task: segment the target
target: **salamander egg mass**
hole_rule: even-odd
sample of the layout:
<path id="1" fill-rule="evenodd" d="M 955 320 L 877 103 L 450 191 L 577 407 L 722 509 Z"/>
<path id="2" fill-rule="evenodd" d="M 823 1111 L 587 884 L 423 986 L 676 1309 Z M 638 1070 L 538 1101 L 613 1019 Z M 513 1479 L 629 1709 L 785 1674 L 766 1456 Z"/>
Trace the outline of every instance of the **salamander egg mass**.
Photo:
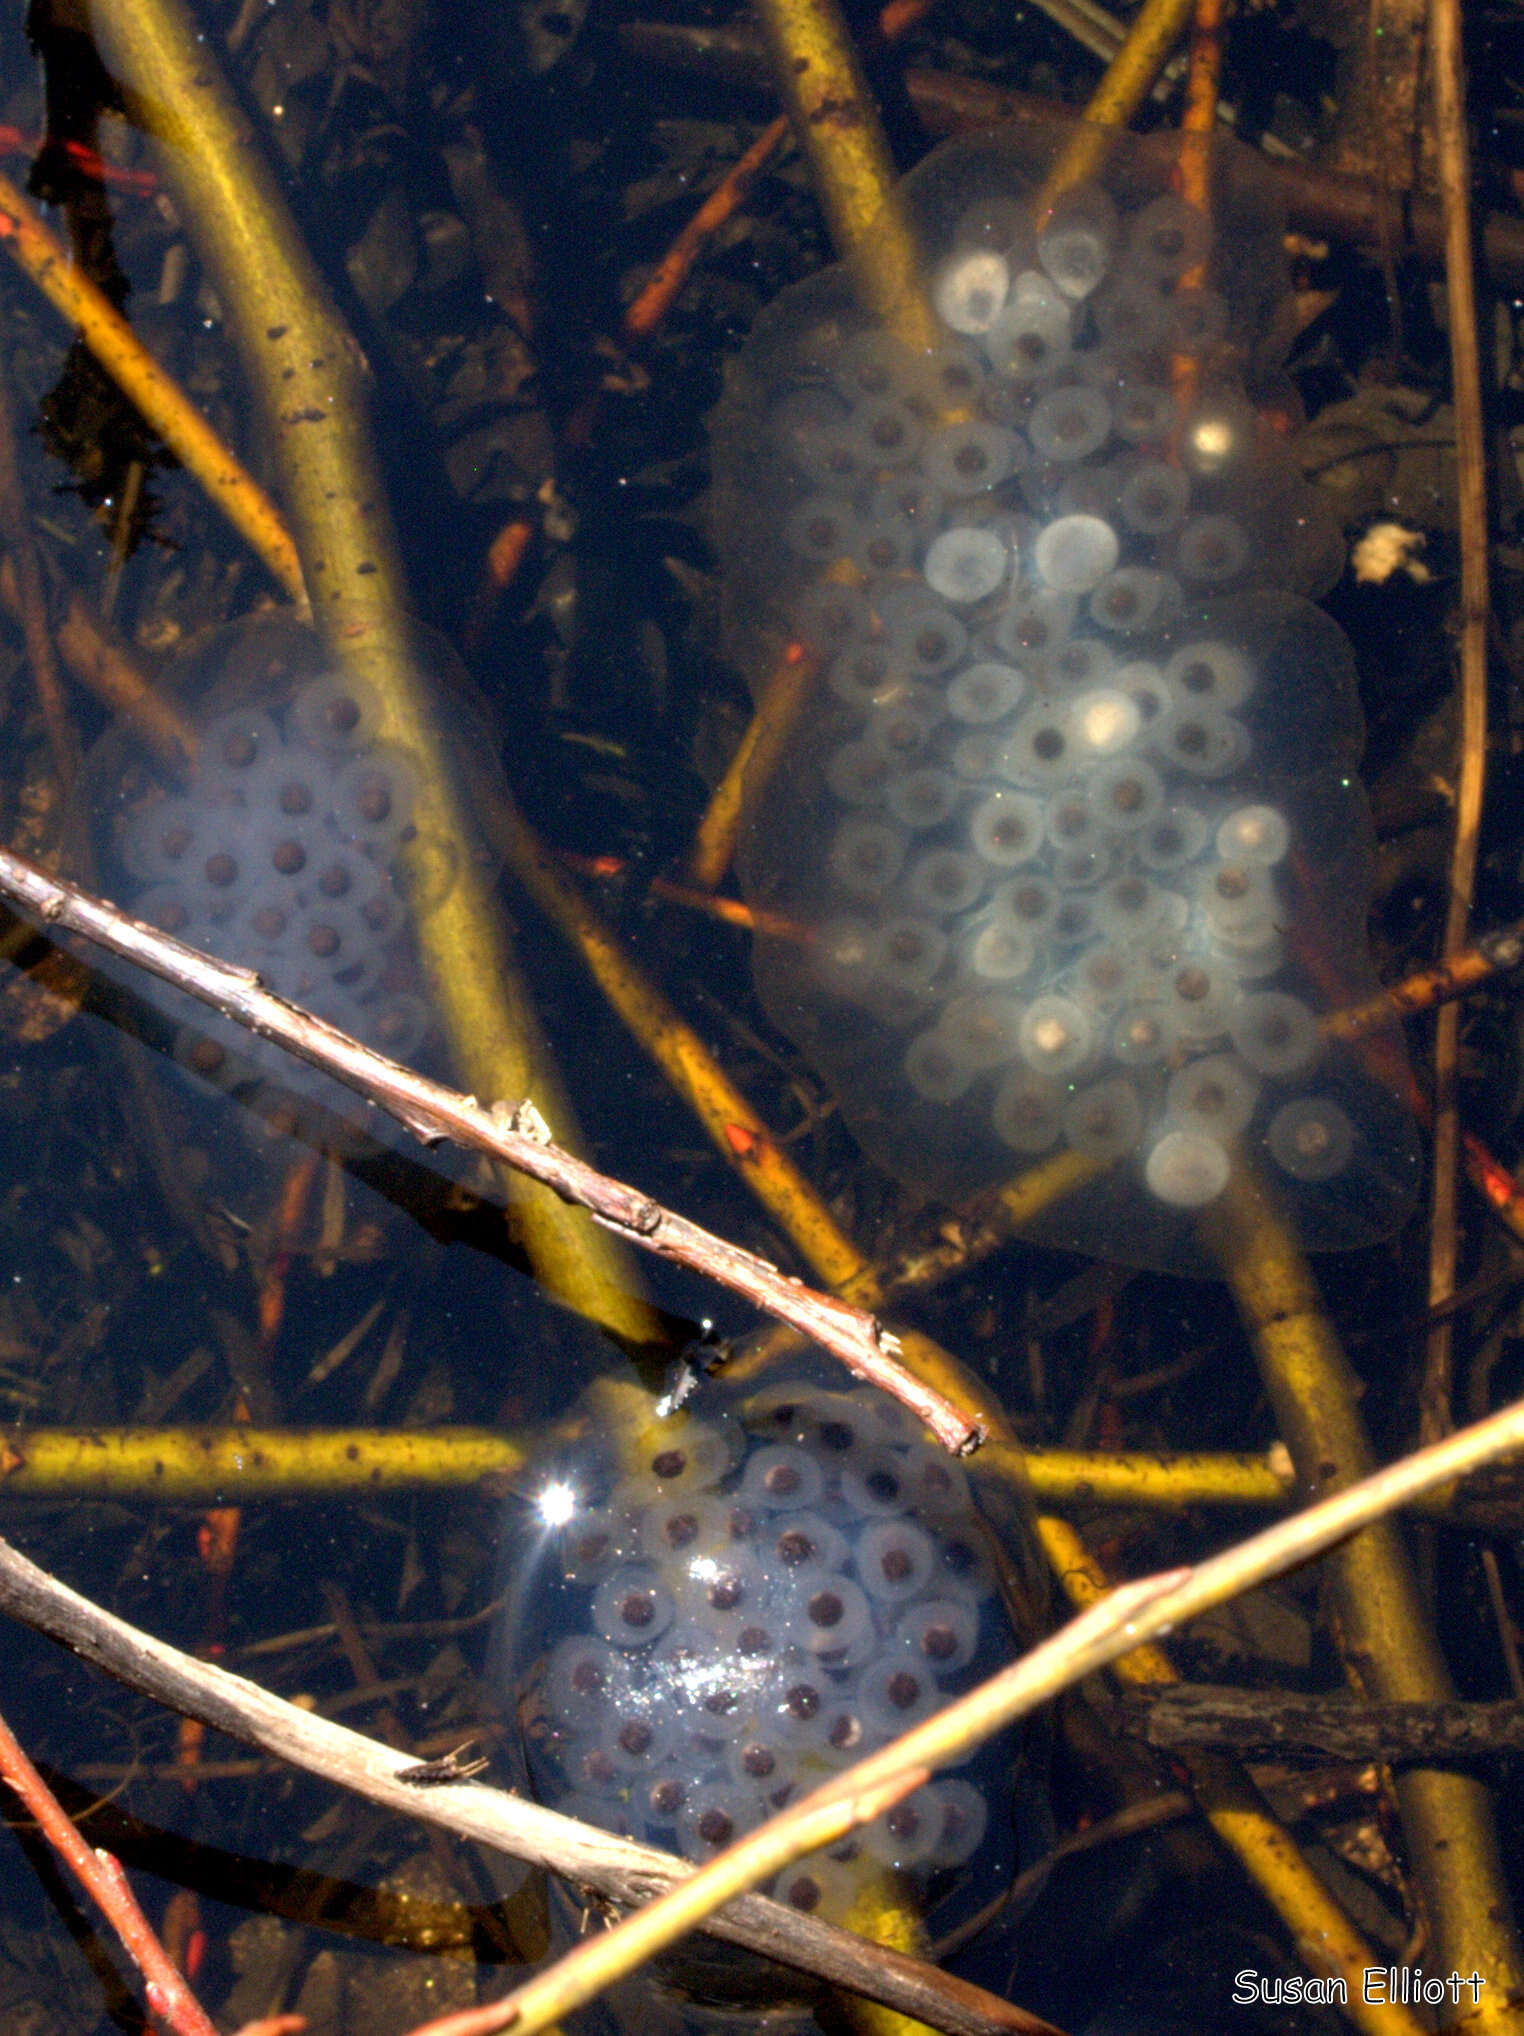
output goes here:
<path id="1" fill-rule="evenodd" d="M 1024 1645 L 1026 1586 L 1015 1565 L 1022 1536 L 986 1513 L 968 1471 L 924 1438 L 914 1418 L 874 1389 L 771 1374 L 754 1387 L 704 1381 L 680 1414 L 659 1419 L 635 1390 L 593 1388 L 582 1443 L 559 1448 L 532 1474 L 511 1514 L 501 1678 L 514 1703 L 516 1753 L 540 1802 L 699 1862 L 991 1673 Z M 1013 1871 L 1014 1746 L 1009 1734 L 930 1782 L 854 1836 L 790 1868 L 770 1890 L 776 1899 L 826 1919 L 844 1920 L 867 1895 L 911 1903 L 937 1931 L 977 1912 Z M 710 1998 L 725 1999 L 724 1977 L 709 1973 Z"/>
<path id="2" fill-rule="evenodd" d="M 957 1204 L 1003 1184 L 1018 1166 L 1074 1154 L 1090 1164 L 1027 1231 L 1042 1240 L 1165 1270 L 1204 1271 L 1197 1216 L 1221 1195 L 1240 1150 L 1273 1181 L 1309 1248 L 1347 1248 L 1391 1234 L 1411 1208 L 1420 1169 L 1415 1131 L 1376 1054 L 1324 1036 L 1323 1017 L 1375 989 L 1363 926 L 1371 879 L 1371 827 L 1355 771 L 1362 738 L 1350 644 L 1313 602 L 1342 569 L 1342 533 L 1254 405 L 1286 283 L 1277 209 L 1248 155 L 1227 143 L 1212 150 L 1210 208 L 1196 209 L 1173 190 L 1174 144 L 1164 137 L 1108 143 L 1101 170 L 1034 225 L 1031 142 L 995 134 L 942 145 L 902 184 L 942 344 L 924 357 L 867 317 L 842 269 L 789 290 L 759 318 L 713 421 L 716 519 L 732 652 L 759 689 L 791 641 L 816 653 L 825 676 L 755 806 L 737 863 L 749 901 L 823 937 L 755 940 L 754 973 L 765 1008 L 827 1082 L 864 1150 L 916 1190 Z M 970 1018 L 981 988 L 1004 999 L 999 1025 Z"/>

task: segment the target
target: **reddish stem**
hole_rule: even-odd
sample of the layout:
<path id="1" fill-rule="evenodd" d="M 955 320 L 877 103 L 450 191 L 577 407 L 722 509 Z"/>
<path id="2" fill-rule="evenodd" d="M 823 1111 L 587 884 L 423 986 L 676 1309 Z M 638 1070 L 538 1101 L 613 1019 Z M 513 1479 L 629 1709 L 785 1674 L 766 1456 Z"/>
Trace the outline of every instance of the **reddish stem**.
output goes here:
<path id="1" fill-rule="evenodd" d="M 214 2026 L 165 1951 L 136 1900 L 119 1861 L 110 1853 L 89 1847 L 0 1716 L 0 1778 L 17 1795 L 49 1843 L 101 1909 L 144 1979 L 150 2012 L 178 2036 L 217 2036 Z"/>

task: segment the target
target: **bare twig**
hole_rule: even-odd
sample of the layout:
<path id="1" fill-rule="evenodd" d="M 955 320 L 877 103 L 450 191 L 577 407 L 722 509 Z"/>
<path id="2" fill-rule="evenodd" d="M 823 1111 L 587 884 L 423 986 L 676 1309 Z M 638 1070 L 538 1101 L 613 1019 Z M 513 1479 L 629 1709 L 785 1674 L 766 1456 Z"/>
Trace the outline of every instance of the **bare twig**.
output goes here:
<path id="1" fill-rule="evenodd" d="M 242 1677 L 176 1649 L 89 1602 L 0 1540 L 0 1611 L 58 1641 L 127 1685 L 180 1713 L 377 1804 L 558 1873 L 575 1885 L 624 1906 L 643 1903 L 690 1874 L 687 1864 L 666 1853 L 601 1831 L 504 1791 L 470 1782 L 418 1788 L 404 1778 L 417 1759 L 291 1704 Z M 708 1920 L 706 1932 L 958 2036 L 1051 2036 L 1049 2025 L 978 1987 L 771 1901 L 750 1895 Z"/>
<path id="2" fill-rule="evenodd" d="M 497 2005 L 496 2019 L 475 2026 L 470 2036 L 512 2026 L 519 2036 L 536 2036 L 702 1924 L 712 1910 L 805 1855 L 839 1842 L 853 1830 L 879 1816 L 929 1780 L 936 1766 L 992 1734 L 1131 1646 L 1136 1623 L 1187 1575 L 1183 1569 L 1123 1586 L 1003 1672 L 881 1751 L 870 1755 L 735 1843 L 653 1902 L 600 1936 L 588 1937 Z"/>
<path id="3" fill-rule="evenodd" d="M 516 2036 L 535 2036 L 695 1928 L 702 1927 L 711 1909 L 873 1818 L 923 1784 L 937 1768 L 958 1760 L 1062 1689 L 1211 1607 L 1332 1547 L 1419 1491 L 1517 1446 L 1524 1437 L 1524 1401 L 1390 1467 L 1203 1563 L 1119 1586 L 1038 1647 L 879 1751 L 871 1754 L 736 1842 L 688 1879 L 602 1936 L 585 1941 L 503 2000 L 500 2027 L 513 2027 Z"/>
<path id="4" fill-rule="evenodd" d="M 896 1339 L 869 1313 L 782 1274 L 770 1263 L 670 1211 L 630 1186 L 607 1177 L 552 1142 L 528 1098 L 485 1105 L 384 1058 L 344 1033 L 262 989 L 257 973 L 227 965 L 160 932 L 6 850 L 0 850 L 0 895 L 53 928 L 80 934 L 336 1078 L 430 1145 L 447 1142 L 488 1154 L 545 1185 L 633 1244 L 708 1275 L 819 1344 L 855 1373 L 905 1404 L 949 1450 L 961 1454 L 976 1446 L 983 1434 L 953 1403 L 895 1361 Z"/>
<path id="5" fill-rule="evenodd" d="M 1369 1703 L 1348 1698 L 1179 1684 L 1152 1691 L 1130 1690 L 1107 1714 L 1114 1727 L 1166 1752 L 1186 1745 L 1231 1751 L 1240 1758 L 1270 1758 L 1280 1761 L 1453 1761 L 1524 1750 L 1524 1704 L 1512 1698 L 1493 1702 Z"/>
<path id="6" fill-rule="evenodd" d="M 1038 1892 L 1055 1868 L 1065 1861 L 1103 1847 L 1148 1833 L 1163 1825 L 1192 1816 L 1197 1808 L 1193 1795 L 1186 1789 L 1167 1789 L 1128 1803 L 1115 1813 L 1070 1833 L 1023 1871 L 999 1898 L 1000 1902 L 1020 1914 L 1028 1897 Z M 947 1956 L 941 1944 L 938 1951 Z"/>
<path id="7" fill-rule="evenodd" d="M 151 2013 L 177 2036 L 216 2036 L 215 2028 L 162 1946 L 134 1896 L 119 1861 L 111 1853 L 89 1847 L 16 1740 L 4 1718 L 0 1716 L 0 1779 L 15 1793 L 35 1821 L 42 1834 L 101 1909 L 143 1977 Z"/>
<path id="8" fill-rule="evenodd" d="M 132 725 L 135 733 L 172 772 L 179 773 L 195 755 L 197 734 L 171 699 L 150 685 L 129 650 L 113 636 L 77 592 L 62 587 L 57 596 L 60 615 L 55 631 L 58 654 L 74 679 L 98 697 L 112 712 L 122 714 Z M 19 622 L 24 614 L 22 584 L 10 557 L 0 559 L 0 602 Z"/>
<path id="9" fill-rule="evenodd" d="M 1497 984 L 1499 976 L 1517 971 L 1524 962 L 1524 926 L 1516 922 L 1477 938 L 1475 944 L 1378 991 L 1365 1002 L 1326 1013 L 1320 1023 L 1325 1037 L 1349 1041 L 1391 1026 L 1396 1021 L 1460 999 Z"/>
<path id="10" fill-rule="evenodd" d="M 990 2036 L 994 2028 L 1032 2030 L 1032 2020 L 979 1992 L 773 1904 L 732 1893 L 910 1791 L 929 1773 L 997 1733 L 1059 1687 L 1290 1568 L 1306 1562 L 1398 1507 L 1484 1463 L 1524 1447 L 1523 1400 L 1197 1565 L 1123 1587 L 1072 1622 L 1060 1634 L 693 1873 L 671 1858 L 493 1790 L 466 1782 L 418 1791 L 401 1778 L 411 1759 L 296 1708 L 212 1664 L 197 1662 L 88 1603 L 0 1541 L 0 1608 L 187 1715 L 395 1808 L 541 1864 L 624 1902 L 659 1899 L 609 1934 L 595 1990 L 621 1969 L 618 1946 L 637 1925 L 638 1960 L 650 1955 L 679 1895 L 682 1932 L 697 1927 L 801 1967 L 963 2036 Z M 560 1987 L 561 2012 L 573 1996 Z"/>
<path id="11" fill-rule="evenodd" d="M 1487 728 L 1487 658 L 1489 591 L 1486 451 L 1471 239 L 1471 179 L 1459 0 L 1429 0 L 1435 141 L 1445 227 L 1445 270 L 1456 438 L 1457 510 L 1461 554 L 1460 717 L 1455 824 L 1442 958 L 1457 956 L 1466 944 L 1481 821 Z M 1440 1009 L 1435 1038 L 1433 1185 L 1428 1294 L 1431 1309 L 1442 1305 L 1453 1291 L 1458 1252 L 1456 1231 L 1460 1156 L 1458 1101 L 1459 1006 L 1449 1002 Z M 1421 1397 L 1420 1434 L 1431 1440 L 1451 1426 L 1452 1333 L 1448 1320 L 1440 1320 L 1429 1335 Z"/>

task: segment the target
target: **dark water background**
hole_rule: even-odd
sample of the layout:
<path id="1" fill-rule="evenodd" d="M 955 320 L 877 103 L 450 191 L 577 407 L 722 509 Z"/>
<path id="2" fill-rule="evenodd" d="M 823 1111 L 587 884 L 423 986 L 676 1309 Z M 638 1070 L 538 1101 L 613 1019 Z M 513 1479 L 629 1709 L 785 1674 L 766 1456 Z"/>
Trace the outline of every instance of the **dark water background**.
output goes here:
<path id="1" fill-rule="evenodd" d="M 629 947 L 698 1026 L 863 1244 L 914 1233 L 900 1192 L 862 1163 L 820 1085 L 754 1003 L 745 935 L 647 899 L 644 883 L 682 854 L 746 698 L 716 654 L 714 560 L 704 532 L 705 428 L 726 360 L 766 301 L 830 257 L 797 161 L 763 180 L 744 224 L 723 238 L 642 362 L 618 362 L 606 343 L 635 280 L 768 110 L 764 94 L 643 63 L 620 42 L 632 5 L 577 19 L 441 1 L 432 14 L 365 17 L 285 4 L 247 14 L 231 69 L 281 147 L 291 205 L 376 372 L 375 421 L 420 617 L 459 648 L 496 724 L 506 778 L 555 848 L 622 864 L 596 891 Z M 37 1425 L 223 1420 L 248 1372 L 254 1310 L 247 1227 L 267 1224 L 288 1154 L 252 1162 L 223 1101 L 193 1097 L 104 986 L 41 1043 L 0 1040 L 0 1416 Z M 379 1952 L 352 1933 L 369 1888 L 420 1872 L 417 1835 L 272 1770 L 205 1781 L 192 1797 L 169 1777 L 174 1723 L 12 1627 L 2 1651 L 6 1715 L 75 1806 L 103 1801 L 94 1841 L 120 1849 L 156 1917 L 180 1880 L 201 1889 L 207 2002 L 291 2006 L 317 1950 L 347 1961 L 352 1993 L 335 2027 L 403 2029 L 443 1995 L 413 1992 L 424 1954 Z M 623 1357 L 535 1290 L 488 1212 L 453 1207 L 417 1153 L 350 1187 L 348 1241 L 366 1225 L 365 1256 L 326 1269 L 298 1251 L 272 1363 L 254 1383 L 263 1417 L 317 1425 L 542 1424 Z M 993 1384 L 1033 1439 L 1168 1448 L 1264 1448 L 1274 1433 L 1231 1304 L 1219 1286 L 1112 1273 L 1015 1243 L 920 1303 L 915 1316 Z M 417 1736 L 493 1710 L 487 1618 L 452 1636 L 440 1624 L 485 1612 L 497 1591 L 501 1494 L 462 1492 L 248 1507 L 227 1599 L 227 1660 L 283 1691 L 336 1700 L 353 1680 L 327 1634 L 264 1658 L 243 1651 L 262 1638 L 325 1625 L 333 1585 L 368 1623 L 426 1629 L 375 1643 L 403 1728 Z M 1065 2023 L 1117 2031 L 1255 2026 L 1226 2005 L 1226 1974 L 1293 1969 L 1270 1916 L 1188 1822 L 1058 1869 L 1045 1894 L 965 1963 L 975 1976 Z M 268 593 L 183 475 L 164 464 L 16 274 L 0 288 L 31 509 L 51 568 L 93 600 L 109 581 L 113 518 L 134 459 L 149 451 L 143 502 L 114 594 L 116 623 L 153 660 Z M 1374 918 L 1377 965 L 1390 975 L 1431 952 L 1442 910 L 1442 814 L 1420 797 L 1447 680 L 1454 541 L 1436 516 L 1428 586 L 1339 587 L 1328 604 L 1356 639 L 1371 735 L 1367 766 L 1388 845 Z M 597 1162 L 720 1232 L 779 1256 L 785 1249 L 531 906 L 506 890 L 522 960 Z M 0 1501 L 3 1531 L 73 1585 L 183 1647 L 203 1644 L 209 1612 L 193 1508 Z M 97 196 L 46 156 L 33 183 L 211 415 L 258 464 L 235 363 L 193 258 L 174 301 L 157 301 L 174 228 L 151 199 Z M 0 2030 L 69 2031 L 140 2024 L 118 1965 L 31 1845 L 7 1840 L 0 1872 Z M 1301 281 L 1331 294 L 1293 366 L 1311 415 L 1381 373 L 1438 403 L 1445 359 L 1423 277 L 1403 272 L 1400 354 L 1372 261 L 1340 248 L 1306 256 Z M 1320 1264 L 1328 1305 L 1369 1388 L 1365 1411 L 1382 1451 L 1406 1443 L 1423 1307 L 1420 1220 L 1396 1243 Z M 963 0 L 922 30 L 911 55 L 1079 102 L 1094 70 L 1043 17 Z M 1334 44 L 1272 12 L 1235 25 L 1227 83 L 1250 123 L 1315 130 L 1337 78 Z M 1182 1650 L 1199 1679 L 1337 1688 L 1311 1577 L 1275 1592 L 1276 1620 Z M 1426 1549 L 1442 1625 L 1465 1695 L 1506 1691 L 1474 1544 L 1447 1534 Z M 519 232 L 490 244 L 536 306 L 530 342 L 488 295 L 445 154 L 479 148 Z M 1059 1731 L 1047 1784 L 1022 1803 L 1028 1852 L 1112 1802 L 1093 1724 Z M 268 2003 L 237 1994 L 234 1931 L 298 1865 L 346 1889 L 249 1961 L 284 1978 Z M 46 795 L 47 767 L 17 636 L 7 624 L 1 703 L 9 838 Z M 1515 1012 L 1497 997 L 1474 1020 L 1468 1072 L 1502 1158 L 1515 1157 L 1520 1068 Z M 1512 1261 L 1482 1245 L 1466 1271 L 1494 1282 L 1476 1327 L 1473 1412 L 1516 1388 Z M 1113 1565 L 1140 1570 L 1224 1544 L 1232 1519 L 1129 1515 L 1094 1520 Z M 143 1082 L 168 1116 L 175 1167 L 208 1209 L 228 1262 L 200 1248 L 162 1199 L 142 1134 Z M 647 1263 L 641 1273 L 684 1337 L 743 1335 L 751 1315 L 699 1280 Z M 485 545 L 518 512 L 542 527 L 524 569 L 472 644 L 465 643 Z M 48 31 L 54 127 L 87 135 L 101 80 L 72 29 Z M 4 118 L 31 135 L 43 121 L 43 76 L 14 11 L 0 25 Z M 1479 924 L 1520 912 L 1506 776 L 1486 847 Z M 1386 1877 L 1329 1868 L 1395 1958 L 1403 1926 Z M 892 74 L 882 78 L 887 123 L 906 167 L 927 145 Z M 383 1314 L 353 1358 L 313 1388 L 307 1371 L 379 1299 Z M 1488 180 L 1500 182 L 1516 128 L 1489 126 Z M 567 422 L 604 381 L 588 444 L 566 442 Z M 1354 1790 L 1329 1828 L 1381 1820 Z M 102 710 L 72 694 L 85 743 L 105 733 Z M 389 1331 L 404 1339 L 394 1375 L 377 1369 Z M 460 1884 L 480 1903 L 492 1892 L 474 1861 Z M 235 11 L 206 8 L 208 31 L 225 38 Z M 490 1959 L 492 1933 L 478 1917 L 468 1946 Z M 1506 81 L 1506 41 L 1480 75 Z M 1510 1587 L 1512 1538 L 1495 1542 Z"/>

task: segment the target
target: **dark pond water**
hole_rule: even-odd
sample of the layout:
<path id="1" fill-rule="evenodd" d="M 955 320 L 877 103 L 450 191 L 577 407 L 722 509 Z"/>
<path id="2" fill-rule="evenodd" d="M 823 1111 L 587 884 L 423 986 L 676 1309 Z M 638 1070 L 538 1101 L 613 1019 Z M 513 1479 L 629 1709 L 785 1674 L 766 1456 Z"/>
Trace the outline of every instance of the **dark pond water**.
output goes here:
<path id="1" fill-rule="evenodd" d="M 749 18 L 736 10 L 280 2 L 199 12 L 371 376 L 370 426 L 396 523 L 426 714 L 411 744 L 381 694 L 334 659 L 17 269 L 0 278 L 21 487 L 54 623 L 78 602 L 185 716 L 200 745 L 189 769 L 65 675 L 77 769 L 50 747 L 16 613 L 0 618 L 4 837 L 421 1072 L 471 1085 L 471 1002 L 442 988 L 509 952 L 592 1161 L 714 1231 L 829 1285 L 748 1185 L 746 1126 L 702 1123 L 518 882 L 492 816 L 506 791 L 633 966 L 668 998 L 850 1240 L 1029 1442 L 1080 1450 L 1264 1452 L 1276 1429 L 1222 1269 L 1212 1218 L 1242 1166 L 1271 1180 L 1317 1269 L 1379 1452 L 1411 1446 L 1423 1353 L 1424 1036 L 1338 1046 L 1325 1018 L 1431 958 L 1444 915 L 1454 543 L 1444 343 L 1426 273 L 1306 234 L 1294 240 L 1250 150 L 1220 157 L 1198 206 L 1167 132 L 1118 151 L 1034 233 L 1031 200 L 1057 145 L 1032 127 L 933 149 L 901 67 L 875 59 L 875 87 L 909 192 L 922 310 L 869 309 L 833 258 L 799 157 L 779 153 L 648 341 L 620 327 L 652 264 L 773 108 Z M 0 1529 L 51 1571 L 145 1629 L 421 1755 L 476 1739 L 492 1779 L 695 1858 L 1003 1661 L 1034 1626 L 1032 1514 L 978 1470 L 951 1480 L 917 1430 L 814 1358 L 699 1387 L 677 1470 L 652 1407 L 674 1377 L 750 1350 L 759 1318 L 718 1284 L 633 1252 L 610 1263 L 622 1341 L 548 1292 L 488 1170 L 421 1144 L 189 997 L 14 929 L 0 986 L 0 1417 L 19 1431 L 215 1425 L 497 1433 L 526 1447 L 524 1476 L 252 1499 L 230 1514 L 123 1491 L 0 1497 Z M 171 1716 L 8 1626 L 4 1711 L 95 1844 L 117 1851 L 223 2027 L 294 2010 L 317 2032 L 396 2032 L 492 1993 L 580 1921 L 570 1898 L 215 1738 L 188 1750 Z M 1179 1777 L 1090 1689 L 776 1892 L 842 1920 L 890 1909 L 953 1969 L 1068 2027 L 1120 2032 L 1344 2026 L 1265 1999 L 1302 1968 L 1282 1925 L 1174 1796 Z M 45 7 L 0 29 L 9 171 L 263 484 L 283 482 L 194 234 L 74 17 Z M 0 1863 L 0 2034 L 142 2026 L 125 1965 L 24 1828 Z M 1423 1949 L 1376 1770 L 1312 1754 L 1261 1778 L 1384 1965 Z M 1274 161 L 1338 138 L 1338 35 L 1270 10 L 1234 26 L 1223 93 Z M 1185 1637 L 1183 1675 L 1270 1693 L 1343 1687 L 1318 1574 L 1297 1574 Z M 1047 14 L 958 0 L 910 33 L 906 62 L 1080 106 L 1099 67 Z M 1462 1695 L 1508 1696 L 1516 1525 L 1505 1490 L 1486 1539 L 1448 1527 L 1419 1550 Z M 842 2004 L 699 1954 L 611 2000 L 587 2026 L 839 2029 Z M 777 767 L 753 783 L 722 918 L 683 880 L 705 805 L 790 644 L 812 677 Z M 1517 1388 L 1516 1245 L 1465 1206 L 1456 1418 L 1482 1414 Z M 1209 1506 L 1098 1508 L 1079 1492 L 1064 1509 L 1118 1575 L 1220 1548 L 1256 1517 Z M 1466 1110 L 1506 1166 L 1517 1157 L 1521 1035 L 1497 989 L 1466 1020 Z M 1475 924 L 1520 916 L 1519 849 L 1506 756 L 1484 839 Z M 1348 546 L 1386 516 L 1416 533 L 1415 569 L 1361 579 Z M 1014 1236 L 994 1200 L 1021 1173 L 1058 1183 Z M 1517 402 L 1507 298 L 1499 310 L 1501 422 Z M 1125 1810 L 1132 1822 L 1087 1851 L 1074 1836 Z M 1497 198 L 1515 129 L 1490 128 Z M 1513 656 L 1506 569 L 1496 635 Z"/>

